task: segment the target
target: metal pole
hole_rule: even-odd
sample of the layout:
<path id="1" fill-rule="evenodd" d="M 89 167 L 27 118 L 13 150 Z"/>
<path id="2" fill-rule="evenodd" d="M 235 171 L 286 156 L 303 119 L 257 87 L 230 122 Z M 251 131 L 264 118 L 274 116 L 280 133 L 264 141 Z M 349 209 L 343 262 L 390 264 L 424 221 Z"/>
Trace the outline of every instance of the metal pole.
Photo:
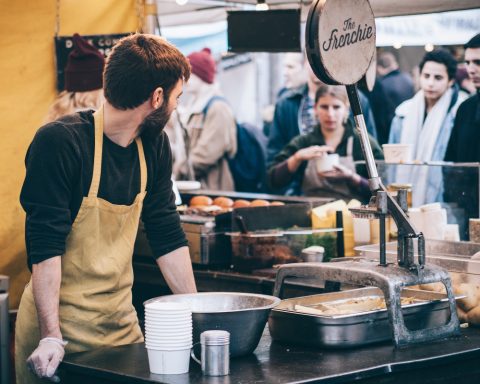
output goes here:
<path id="1" fill-rule="evenodd" d="M 363 152 L 366 162 L 367 169 L 369 176 L 369 186 L 372 191 L 376 191 L 380 189 L 380 181 L 369 139 L 367 130 L 364 118 L 359 101 L 358 92 L 356 84 L 346 86 L 348 96 L 356 125 L 356 128 L 359 135 Z"/>

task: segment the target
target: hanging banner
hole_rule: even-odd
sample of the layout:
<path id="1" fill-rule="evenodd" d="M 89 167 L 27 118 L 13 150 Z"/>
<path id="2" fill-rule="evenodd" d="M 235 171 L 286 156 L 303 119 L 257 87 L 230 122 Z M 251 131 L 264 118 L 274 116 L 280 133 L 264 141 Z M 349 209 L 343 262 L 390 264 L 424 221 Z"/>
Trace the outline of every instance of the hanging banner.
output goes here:
<path id="1" fill-rule="evenodd" d="M 56 58 L 57 88 L 58 92 L 61 92 L 64 88 L 64 70 L 67 63 L 68 56 L 73 48 L 73 36 L 59 36 L 54 38 Z M 106 56 L 109 54 L 113 46 L 122 38 L 131 34 L 132 33 L 124 33 L 120 34 L 96 35 L 83 35 L 81 36 Z"/>
<path id="2" fill-rule="evenodd" d="M 380 18 L 376 18 L 377 46 L 392 46 L 396 45 L 407 46 L 422 46 L 426 44 L 441 45 L 460 45 L 464 44 L 480 30 L 480 9 L 474 10 L 460 11 L 432 14 Z"/>

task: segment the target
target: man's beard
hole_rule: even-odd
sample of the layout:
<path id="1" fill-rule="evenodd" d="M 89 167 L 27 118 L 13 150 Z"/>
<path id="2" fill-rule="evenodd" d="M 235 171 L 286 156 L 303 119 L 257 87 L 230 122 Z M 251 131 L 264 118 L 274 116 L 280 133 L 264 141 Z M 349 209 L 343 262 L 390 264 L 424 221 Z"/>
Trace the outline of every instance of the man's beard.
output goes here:
<path id="1" fill-rule="evenodd" d="M 171 112 L 168 111 L 168 105 L 164 102 L 160 107 L 149 114 L 145 118 L 142 122 L 139 127 L 139 132 L 141 136 L 147 138 L 152 139 L 159 135 L 163 130 L 165 126 L 170 118 Z"/>

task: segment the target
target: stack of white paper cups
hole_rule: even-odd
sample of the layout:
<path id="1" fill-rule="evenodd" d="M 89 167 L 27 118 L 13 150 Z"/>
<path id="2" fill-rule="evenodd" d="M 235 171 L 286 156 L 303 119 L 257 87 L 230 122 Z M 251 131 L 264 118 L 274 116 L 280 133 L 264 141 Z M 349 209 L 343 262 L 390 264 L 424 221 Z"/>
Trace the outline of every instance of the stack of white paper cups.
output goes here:
<path id="1" fill-rule="evenodd" d="M 182 303 L 164 302 L 153 302 L 145 304 L 145 343 L 148 353 L 150 372 L 158 374 L 180 374 L 188 372 L 189 368 L 190 355 L 190 351 L 192 347 L 192 314 L 190 309 L 187 304 Z"/>

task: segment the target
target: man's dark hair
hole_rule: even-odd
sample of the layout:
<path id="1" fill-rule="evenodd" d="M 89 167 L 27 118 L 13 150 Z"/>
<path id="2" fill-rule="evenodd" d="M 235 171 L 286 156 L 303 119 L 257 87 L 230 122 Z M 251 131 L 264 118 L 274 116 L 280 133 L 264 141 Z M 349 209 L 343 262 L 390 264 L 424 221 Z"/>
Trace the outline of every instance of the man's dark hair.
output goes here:
<path id="1" fill-rule="evenodd" d="M 387 68 L 398 67 L 398 63 L 396 58 L 394 54 L 393 53 L 389 51 L 385 51 L 380 54 L 377 59 L 377 65 L 385 69 Z"/>
<path id="2" fill-rule="evenodd" d="M 471 48 L 480 48 L 480 32 L 473 37 L 464 45 L 464 49 Z"/>
<path id="3" fill-rule="evenodd" d="M 457 62 L 450 52 L 448 50 L 440 48 L 426 53 L 419 65 L 420 71 L 421 72 L 426 62 L 430 61 L 445 65 L 447 72 L 449 80 L 454 79 L 456 74 L 457 66 Z"/>
<path id="4" fill-rule="evenodd" d="M 168 101 L 169 94 L 180 79 L 187 81 L 190 76 L 190 65 L 186 57 L 174 46 L 159 36 L 144 34 L 134 34 L 120 40 L 115 46 L 107 59 L 104 71 L 104 91 L 106 100 L 115 108 L 123 110 L 135 108 L 146 102 L 156 88 L 161 87 L 164 93 L 164 100 Z"/>

